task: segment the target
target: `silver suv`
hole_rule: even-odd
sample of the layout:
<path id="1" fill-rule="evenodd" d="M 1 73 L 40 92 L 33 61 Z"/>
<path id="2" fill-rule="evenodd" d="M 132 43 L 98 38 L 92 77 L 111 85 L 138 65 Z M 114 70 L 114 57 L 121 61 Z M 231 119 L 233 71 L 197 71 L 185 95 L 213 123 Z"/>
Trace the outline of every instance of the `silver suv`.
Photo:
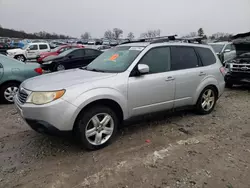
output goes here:
<path id="1" fill-rule="evenodd" d="M 18 110 L 30 127 L 39 132 L 70 131 L 74 133 L 85 147 L 89 149 L 98 149 L 110 143 L 116 134 L 118 126 L 124 121 L 132 117 L 144 114 L 186 106 L 192 106 L 201 114 L 209 114 L 214 108 L 217 100 L 224 90 L 225 85 L 224 78 L 224 69 L 220 61 L 212 49 L 209 45 L 193 44 L 178 42 L 139 42 L 124 44 L 111 49 L 105 52 L 98 57 L 91 63 L 87 67 L 49 74 L 29 79 L 21 84 L 20 89 L 15 98 L 15 103 Z"/>

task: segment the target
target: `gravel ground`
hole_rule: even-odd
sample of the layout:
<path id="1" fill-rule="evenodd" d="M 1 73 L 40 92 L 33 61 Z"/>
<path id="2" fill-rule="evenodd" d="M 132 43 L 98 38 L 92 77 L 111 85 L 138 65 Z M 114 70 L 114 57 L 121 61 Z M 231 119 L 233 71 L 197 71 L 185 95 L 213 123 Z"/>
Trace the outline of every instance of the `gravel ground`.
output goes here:
<path id="1" fill-rule="evenodd" d="M 115 143 L 99 151 L 90 152 L 83 150 L 69 138 L 52 137 L 39 134 L 29 129 L 14 109 L 13 105 L 0 105 L 0 187 L 12 187 L 38 188 L 42 187 L 55 188 L 68 187 L 75 188 L 85 187 L 125 188 L 171 188 L 175 187 L 182 188 L 225 188 L 249 188 L 250 160 L 250 92 L 245 88 L 238 88 L 226 91 L 220 99 L 213 113 L 205 116 L 199 116 L 189 111 L 184 111 L 172 113 L 160 113 L 152 117 L 148 116 L 136 121 L 128 123 L 128 125 L 121 129 Z"/>

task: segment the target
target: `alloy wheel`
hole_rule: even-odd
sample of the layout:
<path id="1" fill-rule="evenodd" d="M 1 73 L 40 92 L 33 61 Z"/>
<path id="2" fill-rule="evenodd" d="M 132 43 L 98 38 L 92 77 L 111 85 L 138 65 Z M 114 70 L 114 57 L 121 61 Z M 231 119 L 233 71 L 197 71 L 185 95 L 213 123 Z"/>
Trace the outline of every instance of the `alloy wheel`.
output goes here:
<path id="1" fill-rule="evenodd" d="M 203 93 L 202 98 L 201 107 L 202 105 L 203 110 L 208 111 L 212 108 L 213 108 L 213 107 L 215 103 L 215 94 L 213 90 L 212 89 L 208 89 Z"/>
<path id="2" fill-rule="evenodd" d="M 94 115 L 89 121 L 85 130 L 85 134 L 86 138 L 90 144 L 98 146 L 99 145 L 101 145 L 107 142 L 112 135 L 114 130 L 114 121 L 112 117 L 108 114 L 106 113 L 101 113 Z"/>
<path id="3" fill-rule="evenodd" d="M 25 60 L 23 56 L 19 56 L 16 58 L 19 62 L 20 61 L 24 62 Z"/>
<path id="4" fill-rule="evenodd" d="M 60 64 L 60 65 L 57 66 L 57 71 L 61 71 L 66 69 L 65 68 L 64 66 Z"/>
<path id="5" fill-rule="evenodd" d="M 4 92 L 4 97 L 7 101 L 12 103 L 13 101 L 14 103 L 14 97 L 17 93 L 19 89 L 17 88 L 19 87 L 14 87 L 16 86 L 12 87 L 8 87 Z"/>

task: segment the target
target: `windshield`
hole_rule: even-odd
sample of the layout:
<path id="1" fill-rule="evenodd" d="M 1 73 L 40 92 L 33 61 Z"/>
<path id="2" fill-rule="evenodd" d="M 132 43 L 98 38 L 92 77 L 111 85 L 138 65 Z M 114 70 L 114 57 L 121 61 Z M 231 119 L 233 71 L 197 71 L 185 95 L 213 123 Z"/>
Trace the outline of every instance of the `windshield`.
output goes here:
<path id="1" fill-rule="evenodd" d="M 70 49 L 68 50 L 67 50 L 58 55 L 59 56 L 63 57 L 64 56 L 68 55 L 70 53 L 74 50 L 76 49 Z"/>
<path id="2" fill-rule="evenodd" d="M 240 57 L 250 57 L 250 52 L 246 52 L 248 53 L 244 53 L 240 55 L 238 56 Z"/>
<path id="3" fill-rule="evenodd" d="M 210 44 L 216 53 L 220 53 L 222 50 L 224 46 L 223 44 Z"/>
<path id="4" fill-rule="evenodd" d="M 23 46 L 22 49 L 24 50 L 28 48 L 29 44 L 27 44 Z"/>
<path id="5" fill-rule="evenodd" d="M 135 47 L 125 46 L 121 46 L 119 47 L 113 48 L 103 53 L 90 63 L 86 68 L 87 70 L 91 70 L 103 72 L 116 72 L 116 73 L 125 71 L 144 48 L 145 47 Z"/>

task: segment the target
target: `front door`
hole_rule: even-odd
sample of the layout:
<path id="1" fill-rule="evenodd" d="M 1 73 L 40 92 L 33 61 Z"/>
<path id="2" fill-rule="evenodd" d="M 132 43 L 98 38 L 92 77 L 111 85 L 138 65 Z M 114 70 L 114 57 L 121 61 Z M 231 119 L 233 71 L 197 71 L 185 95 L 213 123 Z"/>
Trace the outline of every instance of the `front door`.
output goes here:
<path id="1" fill-rule="evenodd" d="M 144 114 L 159 111 L 173 108 L 173 104 L 175 89 L 175 82 L 173 79 L 172 74 L 173 73 L 169 72 L 170 68 L 170 51 L 169 47 L 159 47 L 151 49 L 145 54 L 140 61 L 139 64 L 145 64 L 149 66 L 149 73 L 144 75 L 134 76 L 131 72 L 131 75 L 128 80 L 128 101 L 130 116 L 132 116 Z"/>
<path id="2" fill-rule="evenodd" d="M 83 49 L 75 49 L 75 50 L 71 52 L 71 53 L 67 55 L 67 59 L 65 63 L 65 66 L 69 69 L 81 67 L 81 63 L 82 63 L 84 55 L 84 53 Z"/>
<path id="3" fill-rule="evenodd" d="M 3 69 L 4 71 L 3 66 L 0 62 L 0 83 L 3 75 Z"/>
<path id="4" fill-rule="evenodd" d="M 26 51 L 26 55 L 27 59 L 32 59 L 36 58 L 39 54 L 38 45 L 36 44 L 32 44 L 34 45 L 30 45 Z"/>
<path id="5" fill-rule="evenodd" d="M 173 46 L 175 47 L 171 47 L 171 72 L 173 73 L 175 81 L 175 97 L 174 108 L 183 106 L 190 105 L 193 103 L 193 96 L 199 85 L 206 75 L 206 71 L 204 67 L 202 67 L 199 61 L 195 51 L 192 47 L 178 46 Z"/>
<path id="6" fill-rule="evenodd" d="M 86 66 L 93 61 L 96 57 L 100 55 L 102 53 L 98 50 L 92 49 L 85 49 L 84 52 L 85 50 L 84 63 L 83 61 L 84 65 L 85 66 Z"/>

